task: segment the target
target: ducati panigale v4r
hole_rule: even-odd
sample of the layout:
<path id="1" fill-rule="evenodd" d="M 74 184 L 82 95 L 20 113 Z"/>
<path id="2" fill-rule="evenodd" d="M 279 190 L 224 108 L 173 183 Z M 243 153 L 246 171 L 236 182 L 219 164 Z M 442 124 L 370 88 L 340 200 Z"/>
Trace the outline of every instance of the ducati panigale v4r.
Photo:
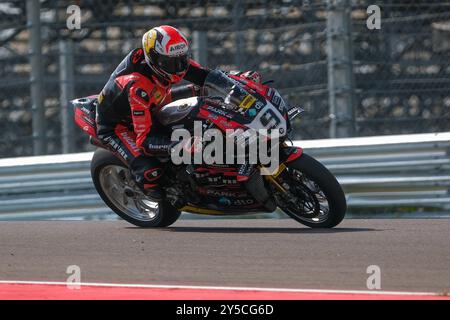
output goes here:
<path id="1" fill-rule="evenodd" d="M 304 153 L 301 148 L 291 146 L 287 143 L 292 119 L 304 111 L 298 107 L 288 107 L 278 91 L 265 85 L 259 84 L 226 74 L 218 69 L 210 72 L 205 82 L 203 96 L 178 100 L 152 111 L 152 115 L 170 137 L 172 131 L 181 128 L 185 129 L 194 134 L 194 123 L 201 122 L 203 129 L 217 129 L 225 135 L 228 129 L 279 130 L 278 149 L 279 168 L 261 175 L 268 168 L 260 164 L 193 164 L 187 163 L 175 164 L 170 157 L 160 160 L 166 166 L 160 184 L 165 193 L 165 199 L 160 202 L 154 202 L 136 185 L 127 166 L 119 156 L 107 150 L 96 136 L 95 113 L 97 101 L 96 96 L 72 100 L 75 113 L 75 122 L 90 136 L 91 142 L 99 148 L 95 151 L 91 164 L 91 175 L 96 189 L 104 202 L 124 220 L 141 227 L 165 227 L 174 223 L 183 211 L 193 213 L 208 215 L 238 215 L 273 211 L 278 208 L 295 220 L 309 227 L 328 228 L 336 226 L 343 220 L 346 210 L 346 200 L 343 190 L 335 178 L 321 163 Z"/>

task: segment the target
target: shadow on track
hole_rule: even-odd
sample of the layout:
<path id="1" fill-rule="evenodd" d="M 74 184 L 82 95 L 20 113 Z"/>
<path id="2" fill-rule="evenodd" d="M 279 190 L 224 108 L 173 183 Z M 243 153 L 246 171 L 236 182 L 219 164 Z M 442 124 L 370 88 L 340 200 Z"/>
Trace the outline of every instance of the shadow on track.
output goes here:
<path id="1" fill-rule="evenodd" d="M 240 234 L 244 233 L 253 234 L 276 233 L 293 234 L 329 234 L 342 233 L 359 232 L 363 232 L 384 231 L 382 230 L 373 229 L 367 228 L 346 228 L 322 229 L 300 228 L 296 228 L 258 227 L 254 228 L 248 227 L 171 227 L 162 229 L 159 230 L 172 232 L 199 233 L 221 233 L 228 234 L 236 233 Z"/>

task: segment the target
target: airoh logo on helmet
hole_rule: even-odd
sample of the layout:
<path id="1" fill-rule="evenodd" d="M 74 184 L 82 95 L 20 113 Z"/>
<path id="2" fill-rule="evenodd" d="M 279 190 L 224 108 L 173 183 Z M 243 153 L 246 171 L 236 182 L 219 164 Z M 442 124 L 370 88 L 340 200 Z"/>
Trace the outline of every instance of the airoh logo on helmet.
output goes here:
<path id="1" fill-rule="evenodd" d="M 185 53 L 187 48 L 187 47 L 186 43 L 179 43 L 170 46 L 169 51 L 171 54 L 176 53 Z"/>

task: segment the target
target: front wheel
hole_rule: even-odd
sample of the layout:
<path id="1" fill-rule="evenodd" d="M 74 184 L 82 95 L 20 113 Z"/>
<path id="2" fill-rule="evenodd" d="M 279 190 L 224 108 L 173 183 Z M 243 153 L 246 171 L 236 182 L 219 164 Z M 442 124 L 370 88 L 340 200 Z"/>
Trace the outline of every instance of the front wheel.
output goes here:
<path id="1" fill-rule="evenodd" d="M 166 202 L 154 202 L 147 198 L 136 185 L 131 176 L 129 169 L 112 153 L 103 149 L 97 149 L 94 154 L 91 164 L 91 174 L 94 185 L 98 193 L 104 202 L 117 214 L 125 220 L 137 226 L 146 228 L 155 227 L 166 227 L 174 223 L 180 216 L 181 212 Z"/>
<path id="2" fill-rule="evenodd" d="M 340 185 L 332 173 L 319 162 L 306 154 L 304 154 L 292 162 L 287 164 L 287 168 L 280 177 L 289 187 L 289 195 L 282 195 L 278 193 L 276 196 L 278 205 L 287 215 L 299 222 L 307 226 L 314 228 L 332 228 L 339 224 L 343 219 L 345 215 L 347 207 L 345 195 Z"/>

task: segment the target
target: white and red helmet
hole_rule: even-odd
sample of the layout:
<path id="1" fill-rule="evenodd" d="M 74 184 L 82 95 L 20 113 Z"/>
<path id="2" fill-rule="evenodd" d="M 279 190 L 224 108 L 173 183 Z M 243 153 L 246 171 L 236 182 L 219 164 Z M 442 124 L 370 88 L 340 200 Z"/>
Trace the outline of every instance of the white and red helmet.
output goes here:
<path id="1" fill-rule="evenodd" d="M 177 29 L 171 26 L 165 25 L 150 29 L 142 38 L 142 44 L 146 61 L 149 66 L 155 73 L 157 77 L 164 79 L 164 80 L 173 84 L 182 80 L 186 73 L 189 66 L 190 50 L 188 41 L 182 33 Z"/>

